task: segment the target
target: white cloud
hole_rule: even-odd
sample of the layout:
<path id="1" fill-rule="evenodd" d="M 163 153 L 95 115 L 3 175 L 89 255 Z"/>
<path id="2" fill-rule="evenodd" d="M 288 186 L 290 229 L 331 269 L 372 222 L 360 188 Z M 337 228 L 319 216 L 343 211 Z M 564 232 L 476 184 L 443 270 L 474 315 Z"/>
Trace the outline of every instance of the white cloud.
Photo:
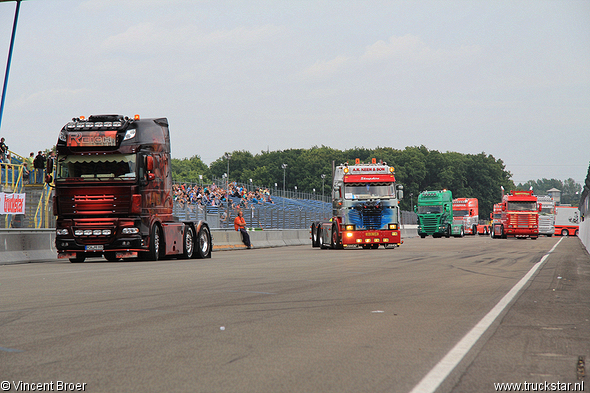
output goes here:
<path id="1" fill-rule="evenodd" d="M 113 35 L 105 39 L 101 46 L 106 51 L 119 51 L 142 52 L 156 50 L 165 52 L 170 50 L 188 52 L 192 51 L 197 48 L 230 46 L 231 47 L 250 47 L 260 42 L 277 36 L 283 31 L 282 27 L 271 25 L 248 27 L 241 26 L 228 30 L 220 30 L 209 32 L 205 32 L 193 25 L 175 26 L 168 26 L 151 22 L 147 22 L 131 26 L 125 31 L 119 34 Z"/>
<path id="2" fill-rule="evenodd" d="M 319 61 L 314 64 L 306 69 L 303 74 L 308 77 L 318 77 L 329 76 L 333 74 L 337 71 L 343 68 L 350 60 L 350 58 L 345 56 L 340 56 L 328 61 Z"/>

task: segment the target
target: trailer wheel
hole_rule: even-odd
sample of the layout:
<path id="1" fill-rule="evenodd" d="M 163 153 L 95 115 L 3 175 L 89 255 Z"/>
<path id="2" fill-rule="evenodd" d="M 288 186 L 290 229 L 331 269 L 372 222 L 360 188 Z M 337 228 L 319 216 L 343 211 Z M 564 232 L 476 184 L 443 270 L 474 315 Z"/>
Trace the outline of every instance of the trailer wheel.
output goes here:
<path id="1" fill-rule="evenodd" d="M 211 239 L 211 235 L 208 227 L 204 225 L 200 228 L 197 238 L 197 258 L 201 259 L 206 258 L 211 258 L 212 244 Z"/>
<path id="2" fill-rule="evenodd" d="M 185 230 L 183 238 L 183 258 L 188 259 L 193 258 L 195 246 L 195 242 L 194 231 L 193 227 L 190 225 L 185 225 Z"/>
<path id="3" fill-rule="evenodd" d="M 81 263 L 85 261 L 85 254 L 83 253 L 76 253 L 76 257 L 72 258 L 69 259 L 71 263 Z"/>
<path id="4" fill-rule="evenodd" d="M 569 234 L 568 230 L 566 229 L 562 229 L 561 234 L 562 236 L 567 237 Z"/>
<path id="5" fill-rule="evenodd" d="M 150 248 L 148 254 L 148 260 L 155 261 L 159 260 L 161 255 L 161 243 L 162 241 L 160 228 L 158 224 L 154 224 L 151 231 L 150 242 Z"/>

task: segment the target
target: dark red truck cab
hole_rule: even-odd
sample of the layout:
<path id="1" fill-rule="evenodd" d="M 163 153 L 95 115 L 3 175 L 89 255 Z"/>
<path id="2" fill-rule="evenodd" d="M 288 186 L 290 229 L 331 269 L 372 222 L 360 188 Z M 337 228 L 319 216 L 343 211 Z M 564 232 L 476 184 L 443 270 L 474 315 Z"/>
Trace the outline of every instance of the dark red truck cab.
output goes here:
<path id="1" fill-rule="evenodd" d="M 56 247 L 59 258 L 69 258 L 73 262 L 82 262 L 88 257 L 104 257 L 108 260 L 118 260 L 129 257 L 138 257 L 151 260 L 172 256 L 187 258 L 211 258 L 212 242 L 210 228 L 206 222 L 179 221 L 173 217 L 173 202 L 169 130 L 167 118 L 141 119 L 137 115 L 132 119 L 118 115 L 99 115 L 86 118 L 74 118 L 62 128 L 56 145 L 57 157 L 54 179 L 48 178 L 49 183 L 53 180 L 55 188 L 53 207 L 56 217 Z"/>

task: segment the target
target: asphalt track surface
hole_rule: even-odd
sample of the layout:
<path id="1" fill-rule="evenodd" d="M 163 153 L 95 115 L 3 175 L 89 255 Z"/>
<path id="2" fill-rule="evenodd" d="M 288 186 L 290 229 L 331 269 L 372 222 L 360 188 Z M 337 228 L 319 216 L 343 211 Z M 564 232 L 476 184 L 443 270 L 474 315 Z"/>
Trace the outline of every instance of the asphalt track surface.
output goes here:
<path id="1" fill-rule="evenodd" d="M 87 392 L 351 392 L 494 392 L 496 383 L 561 383 L 586 383 L 586 363 L 590 358 L 590 257 L 577 238 L 541 238 L 535 241 L 472 236 L 459 239 L 408 238 L 400 248 L 371 250 L 322 250 L 304 246 L 217 252 L 208 260 L 170 260 L 151 262 L 109 262 L 98 259 L 75 265 L 63 260 L 0 266 L 0 382 L 13 392 L 26 386 L 56 392 L 58 387 Z M 462 352 L 456 347 L 472 334 L 470 345 Z M 520 281 L 522 288 L 510 299 L 505 298 Z M 486 319 L 489 327 L 473 333 Z"/>

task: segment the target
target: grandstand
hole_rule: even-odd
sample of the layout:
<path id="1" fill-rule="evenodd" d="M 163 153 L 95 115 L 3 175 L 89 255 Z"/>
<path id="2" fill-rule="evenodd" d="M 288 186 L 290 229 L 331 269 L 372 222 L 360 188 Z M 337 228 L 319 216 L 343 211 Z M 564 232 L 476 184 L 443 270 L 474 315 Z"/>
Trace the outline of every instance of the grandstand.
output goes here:
<path id="1" fill-rule="evenodd" d="M 325 219 L 331 215 L 331 204 L 317 200 L 309 199 L 293 199 L 273 196 L 274 203 L 265 202 L 260 204 L 252 204 L 247 208 L 242 208 L 247 227 L 261 229 L 307 229 L 312 221 Z M 174 216 L 181 220 L 206 220 L 213 229 L 233 228 L 233 221 L 237 214 L 237 208 L 228 207 L 227 202 L 220 206 L 182 205 L 174 202 Z M 241 198 L 237 197 L 230 197 L 233 206 L 237 206 Z"/>

